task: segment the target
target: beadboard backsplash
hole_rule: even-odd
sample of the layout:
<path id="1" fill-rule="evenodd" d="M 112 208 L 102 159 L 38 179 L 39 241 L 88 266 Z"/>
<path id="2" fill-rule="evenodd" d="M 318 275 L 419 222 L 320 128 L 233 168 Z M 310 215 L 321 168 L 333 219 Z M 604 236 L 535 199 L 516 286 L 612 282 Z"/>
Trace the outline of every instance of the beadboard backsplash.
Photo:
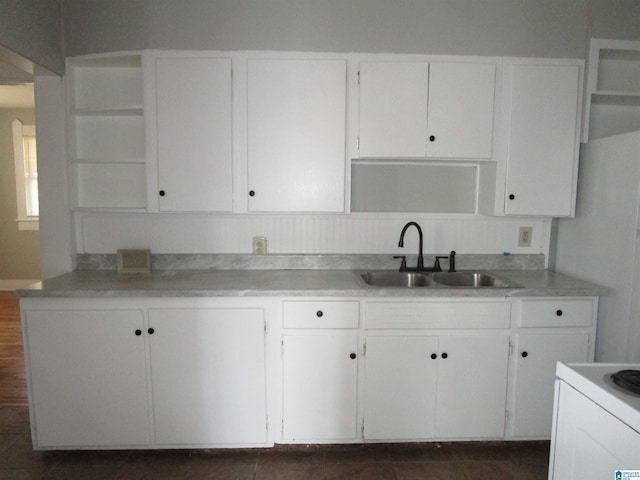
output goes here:
<path id="1" fill-rule="evenodd" d="M 424 252 L 447 253 L 454 249 L 460 254 L 541 254 L 548 258 L 550 241 L 551 220 L 538 218 L 505 218 L 476 215 L 432 216 L 386 216 L 361 214 L 341 215 L 249 215 L 149 214 L 93 212 L 75 212 L 77 253 L 104 254 L 114 253 L 119 249 L 149 248 L 155 254 L 248 254 L 252 252 L 252 240 L 254 236 L 266 236 L 269 254 L 411 254 L 417 253 L 418 235 L 414 227 L 407 231 L 404 248 L 398 248 L 399 236 L 403 226 L 409 221 L 416 221 L 422 228 L 424 236 Z M 518 229 L 523 226 L 532 227 L 531 247 L 518 247 Z"/>

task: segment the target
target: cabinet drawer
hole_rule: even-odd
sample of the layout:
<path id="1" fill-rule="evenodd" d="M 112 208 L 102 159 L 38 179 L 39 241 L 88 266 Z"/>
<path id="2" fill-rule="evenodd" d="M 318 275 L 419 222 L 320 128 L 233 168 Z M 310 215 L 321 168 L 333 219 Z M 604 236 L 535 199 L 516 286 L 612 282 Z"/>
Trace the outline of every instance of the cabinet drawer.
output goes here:
<path id="1" fill-rule="evenodd" d="M 590 299 L 560 299 L 540 300 L 531 300 L 521 301 L 520 327 L 566 327 L 591 326 L 593 314 L 593 301 Z"/>
<path id="2" fill-rule="evenodd" d="M 509 328 L 511 306 L 510 302 L 418 302 L 414 303 L 398 302 L 368 302 L 365 307 L 365 328 L 370 329 L 444 329 L 467 328 Z"/>
<path id="3" fill-rule="evenodd" d="M 359 324 L 359 302 L 355 301 L 285 301 L 283 305 L 283 324 L 284 328 L 358 328 Z"/>

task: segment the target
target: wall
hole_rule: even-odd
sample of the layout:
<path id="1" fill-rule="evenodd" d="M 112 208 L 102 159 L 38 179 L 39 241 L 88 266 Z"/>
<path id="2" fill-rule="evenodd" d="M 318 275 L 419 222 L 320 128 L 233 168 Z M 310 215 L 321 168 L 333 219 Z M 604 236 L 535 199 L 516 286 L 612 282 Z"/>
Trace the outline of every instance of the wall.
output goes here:
<path id="1" fill-rule="evenodd" d="M 64 73 L 64 64 L 62 52 L 62 25 L 61 0 L 0 0 L 0 44 L 55 73 L 60 74 Z"/>
<path id="2" fill-rule="evenodd" d="M 87 53 L 150 48 L 169 49 L 270 50 L 300 50 L 307 51 L 420 53 L 584 58 L 588 5 L 588 0 L 259 0 L 111 0 L 107 1 L 64 0 L 65 56 L 72 56 Z"/>
<path id="3" fill-rule="evenodd" d="M 0 280 L 15 279 L 35 279 L 40 277 L 39 231 L 32 231 L 18 230 L 18 225 L 15 220 L 17 215 L 14 158 L 12 126 L 13 120 L 18 119 L 25 124 L 33 125 L 35 121 L 34 109 L 0 109 L 0 271 Z"/>

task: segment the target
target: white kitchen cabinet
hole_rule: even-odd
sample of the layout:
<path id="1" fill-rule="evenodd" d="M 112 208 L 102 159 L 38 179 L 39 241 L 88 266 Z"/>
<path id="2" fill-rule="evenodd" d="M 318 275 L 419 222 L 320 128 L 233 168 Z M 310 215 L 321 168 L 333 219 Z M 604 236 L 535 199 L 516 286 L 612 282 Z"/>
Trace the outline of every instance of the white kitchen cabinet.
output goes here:
<path id="1" fill-rule="evenodd" d="M 504 431 L 509 335 L 394 336 L 367 336 L 366 349 L 364 435 L 366 440 L 407 440 L 479 438 L 502 438 Z"/>
<path id="2" fill-rule="evenodd" d="M 66 78 L 68 131 L 67 142 L 73 208 L 125 210 L 144 210 L 146 206 L 146 180 L 142 60 L 141 54 L 133 52 L 118 54 L 89 55 L 68 60 Z"/>
<path id="3" fill-rule="evenodd" d="M 149 309 L 151 381 L 153 397 L 153 416 L 155 428 L 155 444 L 162 445 L 260 444 L 267 441 L 264 317 L 264 310 L 245 308 L 179 308 L 175 309 Z"/>
<path id="4" fill-rule="evenodd" d="M 91 299 L 50 299 L 21 302 L 26 348 L 26 360 L 32 410 L 32 430 L 35 448 L 159 448 L 265 446 L 269 443 L 267 425 L 267 377 L 265 333 L 265 309 L 259 304 L 244 306 L 221 299 L 198 301 L 163 299 L 118 299 L 105 300 Z"/>
<path id="5" fill-rule="evenodd" d="M 247 110 L 248 208 L 249 212 L 345 212 L 346 113 L 346 60 L 318 59 L 251 59 L 247 62 Z"/>
<path id="6" fill-rule="evenodd" d="M 583 130 L 583 142 L 586 143 L 596 139 L 640 130 L 640 60 L 640 42 L 621 40 L 591 38 L 589 51 Z"/>
<path id="7" fill-rule="evenodd" d="M 359 437 L 357 420 L 358 390 L 358 334 L 341 334 L 335 335 L 315 334 L 313 335 L 284 335 L 282 344 L 283 354 L 283 377 L 282 434 L 284 441 L 294 443 L 356 441 Z"/>
<path id="8" fill-rule="evenodd" d="M 512 404 L 510 408 L 508 435 L 519 439 L 534 438 L 550 439 L 553 410 L 553 387 L 557 362 L 584 362 L 593 361 L 593 341 L 595 333 L 595 314 L 597 307 L 592 298 L 576 299 L 556 298 L 558 299 L 536 299 L 519 301 L 514 313 L 517 318 L 514 321 L 518 326 L 515 342 L 514 355 L 515 368 L 512 381 L 514 386 Z"/>
<path id="9" fill-rule="evenodd" d="M 155 138 L 157 159 L 158 209 L 162 211 L 226 212 L 232 211 L 232 152 L 233 148 L 232 121 L 232 77 L 231 58 L 220 58 L 158 55 L 153 62 L 153 70 L 155 93 L 155 122 L 150 122 L 149 129 L 155 133 L 149 136 Z"/>
<path id="10" fill-rule="evenodd" d="M 139 309 L 83 310 L 47 310 L 29 309 L 24 314 L 24 328 L 32 417 L 34 446 L 38 448 L 61 448 L 84 447 L 100 448 L 121 446 L 136 447 L 148 445 L 151 440 L 151 432 L 148 418 L 144 337 L 143 332 L 143 311 Z"/>
<path id="11" fill-rule="evenodd" d="M 489 159 L 492 155 L 495 91 L 496 63 L 430 62 L 388 61 L 360 62 L 359 69 L 359 124 L 358 141 L 360 158 L 460 158 Z"/>
<path id="12" fill-rule="evenodd" d="M 583 61 L 577 60 L 505 59 L 504 68 L 502 119 L 506 127 L 502 148 L 504 152 L 504 191 L 502 191 L 502 180 L 498 179 L 496 214 L 546 216 L 557 217 L 574 215 L 579 148 Z"/>
<path id="13" fill-rule="evenodd" d="M 435 299 L 431 301 L 366 301 L 364 318 L 366 330 L 364 404 L 364 438 L 373 441 L 394 440 L 500 438 L 504 435 L 506 403 L 510 315 L 510 303 L 502 300 L 473 301 L 463 300 Z"/>

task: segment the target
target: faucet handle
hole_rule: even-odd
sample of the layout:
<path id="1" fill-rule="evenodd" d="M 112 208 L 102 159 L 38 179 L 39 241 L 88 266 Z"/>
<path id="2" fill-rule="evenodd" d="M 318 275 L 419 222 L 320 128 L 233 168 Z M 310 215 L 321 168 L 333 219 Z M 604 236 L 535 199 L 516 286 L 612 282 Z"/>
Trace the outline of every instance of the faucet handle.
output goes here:
<path id="1" fill-rule="evenodd" d="M 440 259 L 446 259 L 450 257 L 446 256 L 436 256 L 435 259 L 434 266 L 434 270 L 438 272 L 441 272 L 442 270 L 440 263 Z"/>
<path id="2" fill-rule="evenodd" d="M 392 258 L 397 259 L 402 259 L 399 272 L 400 271 L 403 271 L 407 269 L 406 258 L 406 256 L 395 256 Z"/>

